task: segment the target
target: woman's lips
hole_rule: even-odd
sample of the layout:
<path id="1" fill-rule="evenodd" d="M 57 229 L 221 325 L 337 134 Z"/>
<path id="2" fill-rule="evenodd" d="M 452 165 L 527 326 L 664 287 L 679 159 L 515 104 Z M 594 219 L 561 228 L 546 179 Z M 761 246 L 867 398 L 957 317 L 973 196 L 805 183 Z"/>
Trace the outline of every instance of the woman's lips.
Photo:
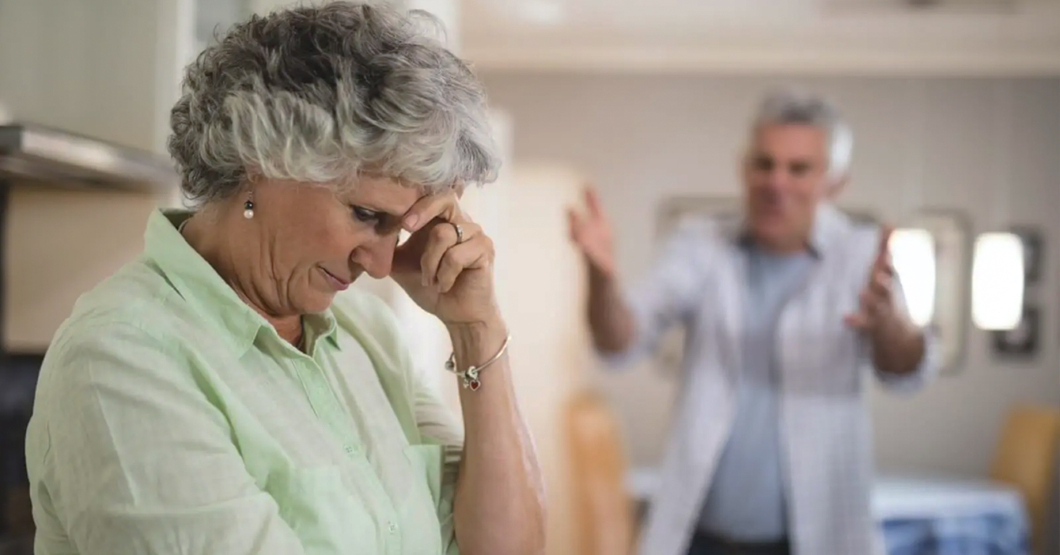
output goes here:
<path id="1" fill-rule="evenodd" d="M 342 291 L 347 289 L 351 283 L 351 282 L 340 278 L 331 273 L 327 270 L 323 268 L 320 268 L 325 275 L 332 287 L 338 291 Z"/>

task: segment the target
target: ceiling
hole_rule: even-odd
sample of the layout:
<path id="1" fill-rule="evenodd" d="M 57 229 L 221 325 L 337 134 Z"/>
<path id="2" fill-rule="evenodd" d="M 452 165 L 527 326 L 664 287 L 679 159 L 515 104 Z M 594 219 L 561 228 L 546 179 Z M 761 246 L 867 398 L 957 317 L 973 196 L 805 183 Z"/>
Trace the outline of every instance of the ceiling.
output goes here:
<path id="1" fill-rule="evenodd" d="M 934 6 L 916 7 L 909 4 L 918 0 L 461 0 L 460 34 L 461 53 L 481 68 L 511 70 L 779 72 L 864 74 L 1021 75 L 1060 75 L 1060 0 L 938 0 Z"/>

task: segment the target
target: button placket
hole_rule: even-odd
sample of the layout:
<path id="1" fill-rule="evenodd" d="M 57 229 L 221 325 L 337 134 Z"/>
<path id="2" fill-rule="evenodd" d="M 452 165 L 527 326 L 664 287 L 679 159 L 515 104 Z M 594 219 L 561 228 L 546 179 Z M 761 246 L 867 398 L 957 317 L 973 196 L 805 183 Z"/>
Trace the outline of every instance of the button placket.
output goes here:
<path id="1" fill-rule="evenodd" d="M 342 466 L 367 478 L 370 494 L 363 499 L 380 517 L 377 522 L 381 546 L 387 555 L 399 555 L 402 551 L 403 540 L 402 535 L 400 513 L 362 448 L 356 427 L 345 407 L 338 392 L 333 389 L 323 368 L 329 365 L 325 343 L 320 342 L 318 337 L 311 357 L 303 355 L 299 369 L 305 381 L 307 393 L 319 419 L 332 433 L 336 440 L 336 445 L 347 460 Z"/>
<path id="2" fill-rule="evenodd" d="M 309 402 L 318 419 L 338 437 L 341 448 L 348 458 L 354 458 L 358 452 L 355 440 L 351 437 L 344 421 L 344 411 L 326 378 L 322 369 L 315 360 L 303 358 L 297 369 L 305 386 Z"/>

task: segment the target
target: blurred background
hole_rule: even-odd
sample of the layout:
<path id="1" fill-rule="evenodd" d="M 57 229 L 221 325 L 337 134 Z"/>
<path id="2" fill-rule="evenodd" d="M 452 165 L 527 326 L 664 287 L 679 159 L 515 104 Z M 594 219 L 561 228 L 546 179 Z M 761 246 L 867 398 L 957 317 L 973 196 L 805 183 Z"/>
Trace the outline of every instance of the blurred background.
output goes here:
<path id="1" fill-rule="evenodd" d="M 661 235 L 681 213 L 730 214 L 740 199 L 738 165 L 753 110 L 763 92 L 777 85 L 801 85 L 832 98 L 854 130 L 853 178 L 838 204 L 860 217 L 931 232 L 931 275 L 910 275 L 929 293 L 925 315 L 942 337 L 946 355 L 943 375 L 915 397 L 890 396 L 869 384 L 878 483 L 873 498 L 881 528 L 892 518 L 952 523 L 978 511 L 1007 519 L 1043 553 L 1059 554 L 1055 425 L 1018 417 L 1029 407 L 1060 409 L 1060 15 L 1060 0 L 424 0 L 405 4 L 433 12 L 445 23 L 447 44 L 470 62 L 486 84 L 506 162 L 499 182 L 468 194 L 468 209 L 497 241 L 500 300 L 516 339 L 512 358 L 522 405 L 536 438 L 550 491 L 549 555 L 626 552 L 656 478 L 674 402 L 681 337 L 674 336 L 654 358 L 620 374 L 605 373 L 591 350 L 584 319 L 584 267 L 567 238 L 565 207 L 579 202 L 583 184 L 594 183 L 613 222 L 620 275 L 629 283 L 648 270 Z M 169 109 L 178 97 L 181 69 L 219 32 L 243 18 L 291 4 L 275 0 L 0 0 L 0 125 L 0 312 L 2 316 L 3 536 L 11 546 L 31 532 L 21 444 L 40 356 L 77 297 L 139 252 L 146 215 L 156 206 L 181 206 L 175 174 L 165 152 Z M 389 301 L 415 338 L 414 354 L 424 374 L 456 403 L 455 383 L 442 379 L 441 363 L 449 354 L 444 333 L 386 281 L 361 284 Z M 980 311 L 973 272 L 986 233 L 999 233 L 1020 247 L 1019 268 L 993 276 L 1014 317 L 998 325 Z M 1048 478 L 1008 472 L 1004 461 L 1032 458 L 1050 467 Z"/>

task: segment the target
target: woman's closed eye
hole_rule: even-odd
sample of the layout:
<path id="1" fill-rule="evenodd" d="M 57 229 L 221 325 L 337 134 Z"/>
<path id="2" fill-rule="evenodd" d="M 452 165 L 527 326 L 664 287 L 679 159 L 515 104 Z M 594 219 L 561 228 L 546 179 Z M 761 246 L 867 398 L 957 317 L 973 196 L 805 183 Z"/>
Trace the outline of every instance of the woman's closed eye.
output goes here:
<path id="1" fill-rule="evenodd" d="M 378 234 L 387 234 L 398 220 L 392 215 L 388 213 L 363 207 L 364 206 L 351 205 L 351 212 L 354 219 L 373 226 Z"/>
<path id="2" fill-rule="evenodd" d="M 374 223 L 378 222 L 383 213 L 359 206 L 355 205 L 351 205 L 351 210 L 354 217 L 360 221 L 367 223 Z"/>
<path id="3" fill-rule="evenodd" d="M 373 210 L 360 206 L 352 205 L 351 210 L 354 218 L 362 222 L 374 225 L 378 225 L 384 221 L 386 215 L 385 213 Z"/>

